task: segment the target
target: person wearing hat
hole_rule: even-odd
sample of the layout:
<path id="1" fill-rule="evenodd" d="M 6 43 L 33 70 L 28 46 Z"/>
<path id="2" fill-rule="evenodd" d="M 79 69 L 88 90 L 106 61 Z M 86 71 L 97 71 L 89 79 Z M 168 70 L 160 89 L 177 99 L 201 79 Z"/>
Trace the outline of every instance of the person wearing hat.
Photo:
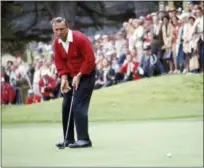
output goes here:
<path id="1" fill-rule="evenodd" d="M 156 68 L 158 70 L 160 74 L 165 74 L 164 69 L 160 61 L 156 55 L 155 54 L 151 54 L 151 46 L 149 45 L 145 45 L 144 48 L 144 54 L 140 63 L 139 68 L 139 73 L 140 75 L 150 77 L 152 76 Z M 143 73 L 141 74 L 141 68 Z"/>
<path id="2" fill-rule="evenodd" d="M 40 103 L 41 101 L 41 96 L 40 96 L 36 94 L 35 95 L 33 89 L 29 89 L 28 92 L 28 96 L 27 96 L 25 104 L 29 105 L 28 104 Z"/>
<path id="3" fill-rule="evenodd" d="M 162 48 L 163 49 L 165 50 L 165 53 L 163 57 L 168 64 L 169 73 L 173 73 L 173 60 L 172 53 L 173 37 L 173 30 L 174 30 L 173 26 L 170 21 L 170 19 L 168 15 L 165 15 L 162 19 L 163 24 L 162 28 L 162 32 L 163 40 L 164 44 Z"/>
<path id="4" fill-rule="evenodd" d="M 177 11 L 175 8 L 172 8 L 168 10 L 168 13 L 170 20 L 174 17 L 176 17 Z"/>
<path id="5" fill-rule="evenodd" d="M 144 30 L 143 21 L 141 20 L 135 20 L 134 19 L 133 24 L 135 28 L 133 36 L 134 44 L 134 46 L 133 47 L 137 49 L 137 61 L 140 62 L 143 54 L 143 47 L 142 49 L 143 45 L 144 35 Z M 131 47 L 130 51 L 132 49 Z"/>
<path id="6" fill-rule="evenodd" d="M 185 67 L 183 71 L 183 73 L 185 73 L 189 72 L 189 63 L 192 50 L 193 28 L 195 20 L 195 17 L 192 15 L 191 14 L 188 18 L 188 22 L 184 25 L 183 32 L 183 50 L 185 54 Z"/>
<path id="7" fill-rule="evenodd" d="M 92 145 L 88 130 L 88 111 L 91 98 L 94 87 L 95 79 L 95 57 L 92 45 L 86 36 L 80 32 L 71 30 L 68 23 L 65 18 L 57 17 L 52 20 L 51 23 L 53 31 L 56 36 L 54 40 L 54 48 L 55 54 L 54 58 L 57 71 L 61 80 L 61 91 L 63 95 L 62 112 L 63 117 L 62 117 L 64 141 L 55 145 L 59 148 L 65 147 L 76 148 L 91 147 Z M 73 106 L 70 116 L 71 116 L 70 122 L 68 130 L 67 130 L 69 112 L 70 112 L 72 93 L 74 93 Z M 76 127 L 77 141 L 75 141 L 74 130 L 74 123 Z M 68 131 L 68 135 L 66 138 L 66 133 Z"/>

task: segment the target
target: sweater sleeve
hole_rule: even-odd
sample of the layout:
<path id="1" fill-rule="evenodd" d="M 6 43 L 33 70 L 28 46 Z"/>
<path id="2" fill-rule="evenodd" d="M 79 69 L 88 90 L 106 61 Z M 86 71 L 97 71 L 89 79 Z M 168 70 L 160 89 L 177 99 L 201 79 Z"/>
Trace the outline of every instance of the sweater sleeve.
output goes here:
<path id="1" fill-rule="evenodd" d="M 93 70 L 95 67 L 95 58 L 93 50 L 91 43 L 86 36 L 81 33 L 80 32 L 80 36 L 78 38 L 79 42 L 78 40 L 80 51 L 83 57 L 83 61 L 82 65 L 80 69 L 80 72 L 85 75 L 89 75 Z"/>
<path id="2" fill-rule="evenodd" d="M 54 60 L 56 67 L 59 77 L 60 77 L 65 74 L 68 74 L 69 72 L 69 71 L 66 65 L 66 61 L 60 56 L 57 45 L 57 40 L 55 40 L 54 43 L 54 48 L 53 46 L 54 50 Z"/>

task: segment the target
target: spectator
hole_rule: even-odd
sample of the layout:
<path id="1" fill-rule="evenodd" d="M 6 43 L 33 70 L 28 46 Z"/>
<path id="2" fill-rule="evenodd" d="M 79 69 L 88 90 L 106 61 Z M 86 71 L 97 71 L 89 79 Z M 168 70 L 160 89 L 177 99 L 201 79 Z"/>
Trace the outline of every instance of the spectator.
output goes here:
<path id="1" fill-rule="evenodd" d="M 33 80 L 33 89 L 34 93 L 40 95 L 39 84 L 39 83 L 41 76 L 42 73 L 41 68 L 43 64 L 43 61 L 41 60 L 36 60 L 35 66 L 35 70 Z"/>
<path id="2" fill-rule="evenodd" d="M 150 31 L 151 35 L 151 53 L 152 55 L 156 55 L 159 60 L 161 60 L 162 56 L 162 48 L 163 44 L 162 31 L 162 24 L 163 23 L 159 22 L 159 19 L 157 15 L 156 15 L 154 16 L 153 17 L 153 24 Z"/>
<path id="3" fill-rule="evenodd" d="M 178 53 L 177 56 L 177 63 L 179 71 L 180 72 L 182 72 L 184 69 L 184 62 L 185 58 L 183 50 L 183 28 L 185 24 L 187 21 L 186 22 L 186 17 L 182 15 L 180 17 L 179 23 L 180 21 L 180 26 L 178 32 L 177 44 L 176 53 Z"/>
<path id="4" fill-rule="evenodd" d="M 142 75 L 141 73 L 141 75 L 149 77 L 153 76 L 153 73 L 156 71 L 154 70 L 158 70 L 160 74 L 164 74 L 164 70 L 162 65 L 160 61 L 157 57 L 156 55 L 152 55 L 151 52 L 151 47 L 149 46 L 147 46 L 144 48 L 145 52 L 144 57 L 143 55 L 140 65 L 141 69 L 142 67 L 143 73 Z"/>
<path id="5" fill-rule="evenodd" d="M 42 93 L 43 100 L 47 101 L 46 100 L 54 99 L 55 97 L 55 95 L 54 95 L 56 87 L 57 87 L 56 80 L 50 76 L 49 77 L 50 72 L 47 70 L 48 71 L 43 71 L 42 74 L 42 76 L 39 81 L 39 88 L 41 95 Z"/>
<path id="6" fill-rule="evenodd" d="M 121 66 L 125 60 L 126 59 L 126 55 L 129 53 L 128 46 L 126 45 L 124 45 L 122 51 L 122 56 L 121 54 L 118 60 L 119 67 L 120 66 Z"/>
<path id="7" fill-rule="evenodd" d="M 198 36 L 199 41 L 198 42 L 198 48 L 199 58 L 199 62 L 200 68 L 199 66 L 200 72 L 204 72 L 204 40 L 203 31 L 204 33 L 203 26 L 204 28 L 203 19 L 204 19 L 203 16 L 203 9 L 200 7 L 198 7 L 196 11 L 196 14 L 197 18 L 194 25 L 193 29 L 193 33 Z"/>
<path id="8" fill-rule="evenodd" d="M 173 52 L 174 68 L 174 73 L 179 73 L 180 71 L 178 70 L 179 66 L 177 60 L 178 53 L 176 49 L 177 45 L 177 41 L 179 29 L 181 25 L 178 23 L 178 19 L 177 16 L 172 16 L 171 21 L 172 19 L 172 24 L 174 28 L 173 33 L 173 47 L 172 45 Z"/>
<path id="9" fill-rule="evenodd" d="M 103 68 L 102 61 L 99 61 L 96 66 L 96 74 L 95 81 L 95 85 L 94 89 L 98 89 L 102 87 L 104 83 L 103 80 Z"/>
<path id="10" fill-rule="evenodd" d="M 162 22 L 163 20 L 162 33 L 163 37 L 164 45 L 162 48 L 165 50 L 165 54 L 163 58 L 164 58 L 166 62 L 167 61 L 169 72 L 170 74 L 173 73 L 173 61 L 172 52 L 173 36 L 173 27 L 170 21 L 169 20 L 169 16 L 167 16 L 167 15 L 163 17 Z"/>
<path id="11" fill-rule="evenodd" d="M 114 83 L 116 84 L 121 82 L 123 80 L 123 76 L 120 72 L 120 67 L 118 63 L 118 58 L 117 57 L 113 57 L 111 68 L 112 66 L 112 68 L 115 72 L 115 79 Z"/>
<path id="12" fill-rule="evenodd" d="M 135 61 L 133 61 L 133 59 L 131 55 L 129 54 L 128 54 L 126 59 L 122 66 L 121 65 L 120 72 L 124 77 L 123 81 L 125 82 L 128 81 L 136 80 L 140 79 L 140 75 L 138 75 L 136 71 L 138 67 L 139 63 Z"/>
<path id="13" fill-rule="evenodd" d="M 107 87 L 113 85 L 115 80 L 115 73 L 114 69 L 111 68 L 110 63 L 108 60 L 109 59 L 104 58 L 102 62 L 103 70 L 103 87 Z"/>
<path id="14" fill-rule="evenodd" d="M 1 104 L 11 104 L 15 103 L 15 97 L 16 95 L 14 90 L 9 83 L 5 82 L 5 78 L 3 77 L 1 77 Z"/>
<path id="15" fill-rule="evenodd" d="M 169 17 L 172 22 L 173 20 L 174 17 L 175 19 L 177 12 L 178 11 L 174 8 L 171 8 L 168 12 Z"/>
<path id="16" fill-rule="evenodd" d="M 15 91 L 16 95 L 15 102 L 17 104 L 23 104 L 23 99 L 21 85 L 18 78 L 17 77 L 16 71 L 16 67 L 15 65 L 11 65 L 10 68 L 9 76 L 10 80 L 9 82 L 12 87 Z"/>
<path id="17" fill-rule="evenodd" d="M 143 48 L 144 32 L 143 21 L 141 20 L 135 20 L 134 18 L 133 23 L 133 24 L 135 28 L 133 36 L 134 41 L 134 45 L 133 49 L 135 47 L 137 50 L 137 61 L 140 62 L 143 54 L 143 51 L 142 46 Z M 131 47 L 130 51 L 132 49 Z"/>
<path id="18" fill-rule="evenodd" d="M 128 40 L 128 50 L 131 50 L 134 46 L 135 45 L 134 32 L 135 29 L 133 25 L 133 19 L 129 19 L 127 27 L 127 37 L 126 37 Z"/>
<path id="19" fill-rule="evenodd" d="M 193 27 L 195 19 L 195 16 L 194 18 L 191 14 L 191 16 L 189 16 L 188 20 L 188 24 L 187 22 L 184 26 L 183 32 L 184 30 L 183 35 L 183 48 L 185 55 L 185 68 L 183 72 L 184 73 L 190 72 L 189 71 L 189 62 L 192 50 L 192 37 Z"/>
<path id="20" fill-rule="evenodd" d="M 108 35 L 104 35 L 102 36 L 103 42 L 103 52 L 105 52 L 109 51 L 113 49 L 113 45 L 111 41 L 110 40 Z"/>
<path id="21" fill-rule="evenodd" d="M 41 101 L 41 97 L 38 95 L 33 93 L 35 92 L 31 89 L 29 89 L 28 92 L 28 96 L 26 100 L 25 104 L 29 104 L 40 103 Z"/>
<path id="22" fill-rule="evenodd" d="M 117 57 L 119 58 L 119 57 L 122 53 L 123 46 L 125 45 L 126 41 L 124 38 L 123 34 L 121 33 L 123 32 L 119 32 L 116 36 L 116 40 L 115 45 Z"/>

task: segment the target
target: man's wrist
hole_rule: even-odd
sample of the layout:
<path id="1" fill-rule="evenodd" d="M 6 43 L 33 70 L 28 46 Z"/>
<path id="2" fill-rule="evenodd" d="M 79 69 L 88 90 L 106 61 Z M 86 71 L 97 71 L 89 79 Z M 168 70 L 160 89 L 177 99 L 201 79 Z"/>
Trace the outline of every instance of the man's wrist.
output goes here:
<path id="1" fill-rule="evenodd" d="M 76 75 L 80 78 L 82 77 L 82 73 L 80 72 Z"/>
<path id="2" fill-rule="evenodd" d="M 62 75 L 61 78 L 63 80 L 67 80 L 67 75 Z"/>

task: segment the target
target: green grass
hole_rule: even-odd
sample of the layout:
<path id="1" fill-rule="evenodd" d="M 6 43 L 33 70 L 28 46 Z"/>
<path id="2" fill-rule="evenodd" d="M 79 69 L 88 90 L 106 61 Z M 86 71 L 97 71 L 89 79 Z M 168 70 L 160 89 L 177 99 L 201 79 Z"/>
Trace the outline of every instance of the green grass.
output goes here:
<path id="1" fill-rule="evenodd" d="M 62 99 L 25 106 L 2 107 L 2 157 L 2 166 L 25 167 L 56 167 L 65 166 L 67 167 L 80 166 L 84 167 L 89 166 L 97 167 L 102 166 L 124 166 L 122 167 L 132 166 L 136 167 L 143 166 L 177 166 L 198 166 L 202 166 L 203 162 L 203 74 L 197 75 L 177 75 L 158 77 L 131 82 L 100 90 L 94 92 L 90 107 L 90 115 L 89 131 L 93 144 L 93 148 L 83 149 L 73 149 L 59 150 L 55 147 L 55 143 L 62 139 L 61 110 Z M 170 159 L 165 155 L 169 152 L 173 154 Z"/>
<path id="2" fill-rule="evenodd" d="M 139 120 L 162 119 L 184 118 L 201 117 L 203 116 L 203 73 L 198 75 L 176 75 L 150 78 L 118 85 L 108 88 L 94 91 L 89 111 L 90 121 L 120 121 Z M 3 124 L 20 123 L 50 123 L 61 122 L 61 107 L 62 99 L 59 99 L 39 104 L 7 107 L 2 108 L 2 120 Z"/>
<path id="3" fill-rule="evenodd" d="M 96 122 L 90 123 L 90 133 L 93 144 L 93 148 L 81 149 L 72 149 L 58 150 L 54 145 L 61 139 L 61 124 L 17 124 L 3 126 L 2 135 L 2 167 L 10 166 L 17 167 L 58 167 L 62 166 L 66 167 L 81 166 L 79 167 L 120 166 L 125 167 L 132 166 L 136 167 L 145 166 L 151 166 L 155 167 L 164 166 L 179 167 L 177 166 L 201 167 L 203 163 L 203 122 L 199 119 L 193 120 L 190 119 L 186 120 L 160 121 L 116 122 Z M 172 157 L 168 158 L 165 154 L 172 153 Z"/>

